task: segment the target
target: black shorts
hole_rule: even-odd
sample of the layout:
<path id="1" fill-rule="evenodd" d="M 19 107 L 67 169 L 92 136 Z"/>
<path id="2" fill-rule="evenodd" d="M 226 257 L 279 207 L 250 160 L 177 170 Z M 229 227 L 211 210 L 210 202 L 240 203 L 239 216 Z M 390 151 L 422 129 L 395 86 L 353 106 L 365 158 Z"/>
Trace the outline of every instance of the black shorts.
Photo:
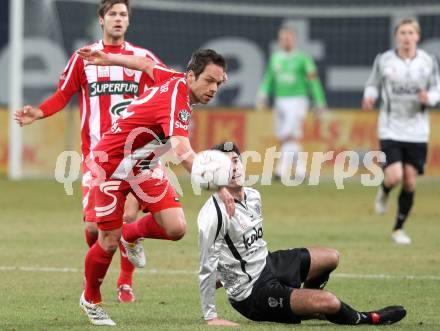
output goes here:
<path id="1" fill-rule="evenodd" d="M 409 164 L 415 167 L 419 174 L 423 174 L 426 161 L 427 157 L 427 143 L 419 143 L 403 142 L 391 140 L 380 140 L 380 144 L 381 150 L 385 153 L 386 157 L 386 161 L 382 168 L 384 168 L 396 162 L 401 162 L 404 164 Z"/>
<path id="2" fill-rule="evenodd" d="M 309 251 L 305 248 L 296 248 L 293 249 L 270 252 L 266 259 L 266 265 L 255 284 L 249 297 L 242 301 L 238 302 L 230 300 L 231 305 L 240 313 L 244 316 L 255 321 L 268 321 L 272 322 L 296 324 L 300 323 L 301 319 L 293 313 L 290 304 L 290 298 L 292 290 L 300 288 L 302 284 L 306 279 L 309 271 L 311 258 Z"/>

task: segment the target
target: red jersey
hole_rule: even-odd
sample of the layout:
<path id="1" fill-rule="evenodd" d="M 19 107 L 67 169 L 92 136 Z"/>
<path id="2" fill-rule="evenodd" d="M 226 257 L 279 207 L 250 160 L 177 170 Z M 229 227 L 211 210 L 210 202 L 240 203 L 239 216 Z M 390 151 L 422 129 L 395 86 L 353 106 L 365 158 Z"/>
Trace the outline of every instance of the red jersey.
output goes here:
<path id="1" fill-rule="evenodd" d="M 130 180 L 130 174 L 136 176 L 144 170 L 153 168 L 159 161 L 158 157 L 169 149 L 168 138 L 172 136 L 188 137 L 188 123 L 191 113 L 187 84 L 183 73 L 176 72 L 160 65 L 156 65 L 153 70 L 155 85 L 149 89 L 137 99 L 132 102 L 116 121 L 110 130 L 105 133 L 100 141 L 93 150 L 91 155 L 97 168 L 93 167 L 95 177 L 102 179 L 117 179 Z"/>
<path id="2" fill-rule="evenodd" d="M 84 61 L 75 52 L 70 59 L 60 78 L 57 92 L 42 103 L 40 107 L 46 117 L 58 112 L 66 106 L 74 94 L 78 93 L 80 110 L 82 151 L 84 159 L 101 138 L 102 134 L 111 128 L 112 124 L 120 114 L 134 98 L 143 93 L 148 87 L 153 85 L 153 80 L 145 73 L 118 66 L 97 66 L 93 65 L 85 66 Z M 104 45 L 102 39 L 89 47 L 109 53 L 145 56 L 158 63 L 162 63 L 153 53 L 146 49 L 124 42 L 120 45 Z"/>

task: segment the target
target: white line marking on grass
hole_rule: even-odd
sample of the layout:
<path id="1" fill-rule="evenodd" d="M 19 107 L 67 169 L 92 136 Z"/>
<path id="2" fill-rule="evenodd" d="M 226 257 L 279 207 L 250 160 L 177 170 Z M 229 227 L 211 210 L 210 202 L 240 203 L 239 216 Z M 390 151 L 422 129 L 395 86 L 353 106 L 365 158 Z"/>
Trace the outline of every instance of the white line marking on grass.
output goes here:
<path id="1" fill-rule="evenodd" d="M 340 273 L 331 274 L 331 277 L 353 279 L 382 279 L 386 280 L 391 279 L 414 280 L 433 280 L 437 281 L 440 280 L 440 276 L 432 275 L 401 275 L 379 274 L 362 274 Z M 45 267 L 19 266 L 0 266 L 0 272 L 14 271 L 29 272 L 43 272 L 66 273 L 84 273 L 83 269 L 66 267 L 65 268 Z M 147 274 L 177 275 L 197 275 L 196 271 L 187 270 L 159 269 L 137 269 L 136 273 Z M 115 269 L 113 272 L 117 272 Z"/>

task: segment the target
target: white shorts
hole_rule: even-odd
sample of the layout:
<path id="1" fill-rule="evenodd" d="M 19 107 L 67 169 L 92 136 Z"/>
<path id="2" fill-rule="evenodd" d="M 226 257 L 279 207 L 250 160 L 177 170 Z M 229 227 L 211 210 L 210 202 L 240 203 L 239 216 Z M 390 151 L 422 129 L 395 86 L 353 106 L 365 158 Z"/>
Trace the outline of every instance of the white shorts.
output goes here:
<path id="1" fill-rule="evenodd" d="M 309 105 L 309 101 L 307 97 L 279 97 L 275 99 L 274 105 L 275 127 L 275 134 L 279 140 L 283 140 L 289 137 L 293 137 L 300 140 L 303 136 L 303 128 Z"/>

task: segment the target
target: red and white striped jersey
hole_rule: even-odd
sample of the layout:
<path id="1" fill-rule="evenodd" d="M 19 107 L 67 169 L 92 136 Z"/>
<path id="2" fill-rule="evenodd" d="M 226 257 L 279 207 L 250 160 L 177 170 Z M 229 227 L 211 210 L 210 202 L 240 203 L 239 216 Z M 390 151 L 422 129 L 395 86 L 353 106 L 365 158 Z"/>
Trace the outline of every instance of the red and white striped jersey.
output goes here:
<path id="1" fill-rule="evenodd" d="M 74 94 L 78 93 L 80 110 L 81 126 L 82 153 L 84 159 L 101 138 L 102 134 L 111 128 L 113 123 L 119 115 L 130 103 L 132 99 L 142 94 L 148 87 L 153 85 L 153 80 L 145 73 L 118 66 L 99 66 L 91 65 L 85 66 L 85 61 L 74 52 L 60 78 L 57 92 L 43 102 L 40 107 L 46 117 L 58 112 L 66 106 Z M 102 39 L 89 47 L 96 50 L 101 50 L 107 53 L 113 53 L 130 55 L 145 56 L 158 63 L 162 63 L 153 53 L 148 50 L 126 42 L 116 46 L 110 45 L 104 45 Z"/>
<path id="2" fill-rule="evenodd" d="M 131 175 L 137 176 L 146 169 L 150 169 L 158 163 L 159 157 L 170 148 L 168 138 L 172 136 L 188 137 L 188 124 L 191 114 L 187 84 L 183 74 L 157 64 L 153 70 L 155 85 L 131 103 L 116 121 L 110 130 L 105 133 L 90 155 L 93 161 L 89 166 L 96 177 L 103 179 L 111 178 L 129 180 Z"/>

